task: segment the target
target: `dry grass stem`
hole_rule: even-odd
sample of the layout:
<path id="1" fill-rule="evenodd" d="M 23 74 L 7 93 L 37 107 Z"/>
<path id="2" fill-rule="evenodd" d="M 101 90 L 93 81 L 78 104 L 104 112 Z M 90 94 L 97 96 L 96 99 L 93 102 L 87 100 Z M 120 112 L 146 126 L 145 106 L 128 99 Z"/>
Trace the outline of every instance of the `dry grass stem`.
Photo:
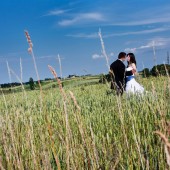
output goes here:
<path id="1" fill-rule="evenodd" d="M 103 39 L 102 36 L 102 35 L 100 28 L 98 33 L 101 43 L 102 49 L 102 53 L 106 60 L 106 64 L 108 68 L 108 70 L 110 70 L 109 61 L 109 59 L 106 52 Z"/>
<path id="2" fill-rule="evenodd" d="M 22 83 L 23 80 L 23 74 L 22 61 L 20 57 L 20 75 L 21 73 L 20 77 Z"/>
<path id="3" fill-rule="evenodd" d="M 49 68 L 55 79 L 57 80 L 59 87 L 61 93 L 64 98 L 65 101 L 67 101 L 67 97 L 63 89 L 61 81 L 58 77 L 58 76 L 55 70 L 52 66 L 48 65 Z"/>
<path id="4" fill-rule="evenodd" d="M 12 83 L 11 73 L 10 70 L 8 61 L 6 61 L 7 65 L 8 73 L 10 84 Z M 12 90 L 12 87 L 11 88 Z"/>
<path id="5" fill-rule="evenodd" d="M 166 154 L 166 158 L 168 166 L 170 166 L 170 144 L 168 138 L 162 133 L 158 131 L 155 131 L 154 133 L 160 136 L 160 137 L 164 143 L 164 149 Z"/>
<path id="6" fill-rule="evenodd" d="M 60 55 L 58 53 L 58 58 L 60 70 L 60 76 L 62 80 L 62 68 Z"/>
<path id="7" fill-rule="evenodd" d="M 66 137 L 65 135 L 66 141 L 66 157 L 67 169 L 70 170 L 70 153 L 69 148 L 70 150 L 69 143 L 69 138 L 71 137 L 69 137 L 71 133 L 71 130 L 69 124 L 67 109 L 66 103 L 67 101 L 67 97 L 62 87 L 62 85 L 60 79 L 58 77 L 56 72 L 52 66 L 48 65 L 49 68 L 51 72 L 54 76 L 58 83 L 61 94 L 63 99 L 64 111 L 65 115 L 66 131 Z"/>
<path id="8" fill-rule="evenodd" d="M 79 111 L 81 111 L 81 109 L 79 105 L 78 106 L 77 101 L 73 93 L 74 92 L 69 91 L 71 97 L 74 103 L 74 104 Z"/>
<path id="9" fill-rule="evenodd" d="M 97 166 L 97 170 L 99 167 L 99 158 L 98 153 L 96 148 L 95 139 L 94 133 L 92 129 L 91 124 L 90 125 L 90 129 L 92 141 L 93 149 L 96 162 Z"/>
<path id="10" fill-rule="evenodd" d="M 42 87 L 40 81 L 40 77 L 39 76 L 37 67 L 35 58 L 33 50 L 33 45 L 29 34 L 27 30 L 25 30 L 25 35 L 27 39 L 29 46 L 28 51 L 31 55 L 33 60 L 34 66 L 36 73 L 38 81 L 38 82 L 40 89 L 40 95 L 41 105 L 42 103 Z"/>
<path id="11" fill-rule="evenodd" d="M 61 170 L 61 167 L 60 162 L 55 150 L 54 142 L 52 128 L 48 120 L 47 115 L 46 116 L 46 120 L 48 125 L 47 125 L 50 138 L 51 142 L 51 145 L 52 151 L 54 155 L 58 170 Z"/>
<path id="12" fill-rule="evenodd" d="M 90 153 L 90 151 L 88 145 L 86 141 L 88 135 L 87 134 L 85 128 L 83 128 L 83 122 L 82 122 L 80 113 L 81 109 L 78 105 L 75 97 L 73 93 L 71 91 L 69 92 L 72 99 L 75 105 L 78 110 L 78 112 L 75 112 L 74 116 L 78 126 L 80 134 L 81 134 L 82 142 L 83 140 L 83 145 L 85 149 L 85 151 L 87 155 L 88 168 L 90 169 L 91 166 L 90 163 L 91 165 L 90 161 L 91 163 L 90 156 L 91 158 Z"/>

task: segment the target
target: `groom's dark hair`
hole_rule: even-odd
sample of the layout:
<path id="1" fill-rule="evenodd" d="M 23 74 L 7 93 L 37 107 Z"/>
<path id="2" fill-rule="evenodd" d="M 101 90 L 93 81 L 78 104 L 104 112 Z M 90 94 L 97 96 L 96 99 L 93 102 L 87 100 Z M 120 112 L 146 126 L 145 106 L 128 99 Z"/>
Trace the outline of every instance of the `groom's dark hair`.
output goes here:
<path id="1" fill-rule="evenodd" d="M 120 52 L 118 56 L 118 59 L 125 58 L 126 57 L 126 53 L 124 52 Z"/>

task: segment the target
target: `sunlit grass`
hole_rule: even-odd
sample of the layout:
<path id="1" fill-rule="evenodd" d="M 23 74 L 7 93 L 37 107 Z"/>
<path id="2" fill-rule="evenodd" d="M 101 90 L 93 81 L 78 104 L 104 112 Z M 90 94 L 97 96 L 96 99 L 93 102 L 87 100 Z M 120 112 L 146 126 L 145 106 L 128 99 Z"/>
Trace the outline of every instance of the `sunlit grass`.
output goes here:
<path id="1" fill-rule="evenodd" d="M 168 87 L 168 77 L 152 78 L 139 80 L 148 92 L 143 97 L 135 96 L 127 97 L 125 94 L 119 98 L 113 93 L 108 93 L 109 87 L 105 84 L 100 84 L 74 87 L 65 85 L 64 90 L 67 96 L 66 106 L 68 115 L 68 125 L 66 130 L 65 109 L 63 105 L 63 101 L 62 96 L 58 88 L 53 88 L 43 91 L 42 99 L 43 105 L 40 104 L 40 97 L 39 91 L 29 91 L 26 98 L 23 92 L 16 93 L 0 96 L 0 169 L 45 169 L 68 169 L 68 165 L 72 169 L 166 169 L 167 165 L 163 146 L 160 139 L 153 132 L 157 130 L 167 134 L 167 123 L 170 117 L 170 90 Z M 70 95 L 69 91 L 72 91 L 77 103 L 77 107 Z M 57 164 L 56 157 L 59 159 L 59 165 Z M 67 151 L 68 147 L 69 144 L 69 151 Z M 70 154 L 66 155 L 67 152 Z"/>

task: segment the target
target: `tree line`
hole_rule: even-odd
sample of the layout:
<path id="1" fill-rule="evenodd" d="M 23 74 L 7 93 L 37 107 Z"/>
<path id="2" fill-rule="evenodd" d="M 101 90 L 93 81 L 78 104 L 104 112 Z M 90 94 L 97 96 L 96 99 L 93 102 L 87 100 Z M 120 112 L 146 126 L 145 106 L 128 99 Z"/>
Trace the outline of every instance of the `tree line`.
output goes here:
<path id="1" fill-rule="evenodd" d="M 30 77 L 28 82 L 22 82 L 23 85 L 28 85 L 32 91 L 33 90 L 34 90 L 36 86 L 38 83 L 38 81 L 34 81 L 32 77 Z M 13 83 L 8 83 L 0 84 L 0 87 L 3 88 L 9 88 L 9 89 L 13 87 L 16 87 L 21 85 L 21 83 L 17 82 L 11 82 Z M 41 85 L 42 84 L 48 81 L 56 81 L 56 79 L 54 78 L 45 78 L 44 80 L 40 80 Z M 76 74 L 71 75 L 67 75 L 69 76 L 66 78 L 70 78 L 68 79 L 76 77 L 80 77 L 80 76 L 75 75 Z M 88 75 L 82 75 L 81 77 L 82 77 L 89 76 L 93 76 L 90 74 L 86 74 Z M 61 79 L 61 77 L 58 77 L 58 79 Z"/>
<path id="2" fill-rule="evenodd" d="M 170 75 L 170 65 L 168 64 L 159 64 L 161 65 L 157 65 L 152 68 L 153 69 L 145 68 L 141 71 L 139 73 L 142 77 L 146 78 L 152 76 L 156 77 L 157 76 L 165 76 Z M 100 76 L 99 83 L 103 83 L 110 82 L 111 80 L 111 76 L 110 74 L 106 74 L 106 75 L 101 74 Z"/>
<path id="3" fill-rule="evenodd" d="M 141 73 L 142 73 L 143 78 L 144 77 L 155 76 L 165 76 L 170 75 L 170 65 L 168 64 L 162 64 L 154 66 L 150 71 L 148 68 L 144 68 Z"/>

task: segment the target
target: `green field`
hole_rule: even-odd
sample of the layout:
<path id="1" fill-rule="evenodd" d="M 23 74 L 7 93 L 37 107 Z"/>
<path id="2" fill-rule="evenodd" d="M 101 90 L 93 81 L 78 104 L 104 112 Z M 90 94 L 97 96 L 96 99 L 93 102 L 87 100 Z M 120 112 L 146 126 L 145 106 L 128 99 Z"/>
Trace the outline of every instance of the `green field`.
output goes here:
<path id="1" fill-rule="evenodd" d="M 141 78 L 138 80 L 145 88 L 147 92 L 143 97 L 135 96 L 128 97 L 125 93 L 122 97 L 117 97 L 114 92 L 110 92 L 109 84 L 99 84 L 97 78 L 89 79 L 78 78 L 70 83 L 65 80 L 63 90 L 58 88 L 57 82 L 47 83 L 42 86 L 42 93 L 38 90 L 28 91 L 30 90 L 22 90 L 20 86 L 18 91 L 12 90 L 10 94 L 5 94 L 1 93 L 0 100 L 0 169 L 26 169 L 31 170 L 44 169 L 48 170 L 53 169 L 75 169 L 79 170 L 90 169 L 119 169 L 149 169 L 153 170 L 158 169 L 163 170 L 168 168 L 163 142 L 154 131 L 159 131 L 168 136 L 169 131 L 170 109 L 170 82 L 169 77 L 152 77 L 148 78 Z"/>

